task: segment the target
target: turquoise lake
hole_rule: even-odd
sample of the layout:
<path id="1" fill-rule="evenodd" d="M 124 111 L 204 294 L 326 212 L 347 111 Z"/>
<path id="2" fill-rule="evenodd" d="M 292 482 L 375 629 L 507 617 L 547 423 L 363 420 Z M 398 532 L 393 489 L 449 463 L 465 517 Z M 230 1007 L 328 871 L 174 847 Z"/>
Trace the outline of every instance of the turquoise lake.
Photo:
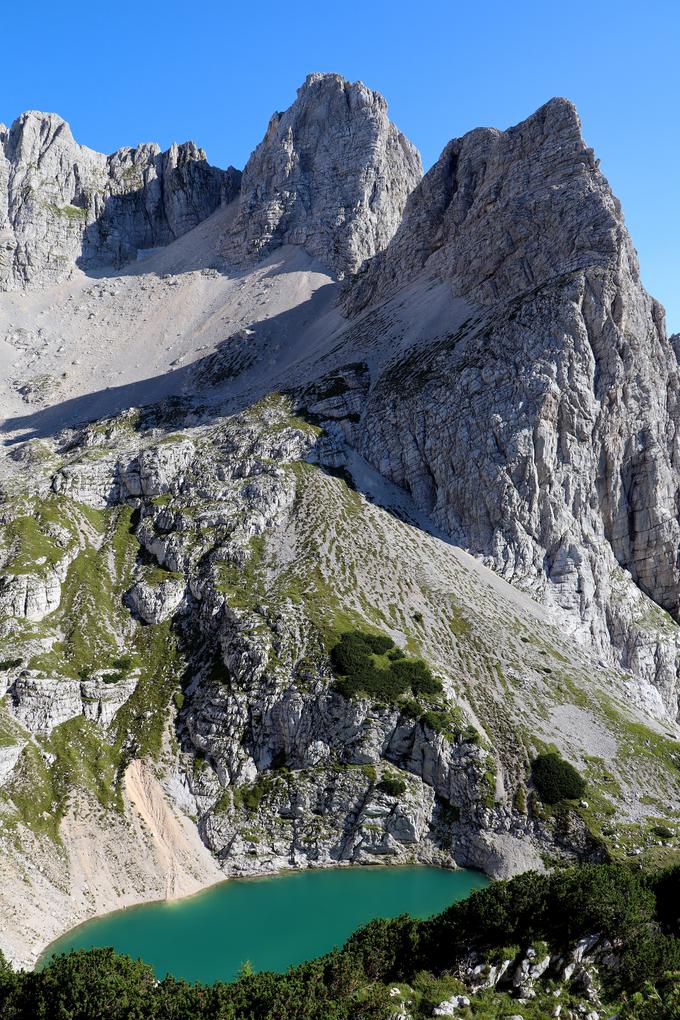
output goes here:
<path id="1" fill-rule="evenodd" d="M 469 870 L 453 871 L 424 867 L 391 868 L 378 866 L 312 870 L 265 878 L 226 881 L 195 896 L 172 902 L 159 902 L 133 907 L 94 919 L 71 931 L 50 946 L 40 963 L 54 955 L 75 949 L 112 946 L 116 951 L 138 957 L 152 965 L 159 979 L 167 973 L 193 981 L 231 980 L 246 960 L 257 970 L 281 970 L 341 946 L 356 928 L 377 917 L 392 917 L 405 913 L 427 918 L 489 883 L 483 875 Z"/>

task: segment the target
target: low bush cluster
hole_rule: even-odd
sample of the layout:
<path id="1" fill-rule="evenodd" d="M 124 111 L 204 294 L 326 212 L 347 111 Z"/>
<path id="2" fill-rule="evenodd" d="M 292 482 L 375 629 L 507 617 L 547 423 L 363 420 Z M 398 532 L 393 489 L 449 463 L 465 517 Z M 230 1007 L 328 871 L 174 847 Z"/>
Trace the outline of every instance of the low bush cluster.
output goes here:
<path id="1" fill-rule="evenodd" d="M 437 694 L 442 686 L 422 660 L 410 659 L 398 650 L 389 636 L 355 632 L 345 633 L 331 651 L 331 660 L 336 676 L 335 689 L 345 697 L 364 695 L 392 703 L 409 691 L 416 695 Z M 378 660 L 383 657 L 384 665 Z"/>
<path id="2" fill-rule="evenodd" d="M 563 800 L 576 799 L 583 795 L 586 785 L 585 781 L 571 764 L 563 759 L 555 752 L 550 752 L 538 756 L 532 763 L 532 778 L 541 798 L 546 804 L 553 805 Z"/>
<path id="3" fill-rule="evenodd" d="M 402 779 L 388 776 L 382 779 L 377 785 L 377 789 L 391 796 L 400 796 L 406 792 L 407 786 L 406 782 Z"/>
<path id="4" fill-rule="evenodd" d="M 111 684 L 117 684 L 125 679 L 126 674 L 119 670 L 117 670 L 102 675 L 101 679 L 104 683 Z"/>
<path id="5" fill-rule="evenodd" d="M 4 659 L 0 661 L 0 671 L 4 672 L 22 665 L 23 659 L 19 657 L 11 658 Z"/>

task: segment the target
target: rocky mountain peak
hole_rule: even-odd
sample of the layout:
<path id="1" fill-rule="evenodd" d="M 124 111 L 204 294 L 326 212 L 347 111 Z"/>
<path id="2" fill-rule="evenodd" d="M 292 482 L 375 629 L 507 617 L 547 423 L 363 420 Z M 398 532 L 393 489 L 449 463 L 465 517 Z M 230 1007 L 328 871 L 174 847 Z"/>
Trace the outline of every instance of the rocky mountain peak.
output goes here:
<path id="1" fill-rule="evenodd" d="M 135 258 L 138 250 L 164 245 L 190 230 L 238 192 L 240 173 L 232 168 L 223 171 L 209 165 L 204 151 L 191 142 L 171 146 L 164 154 L 156 143 L 123 148 L 108 157 L 76 143 L 69 126 L 59 115 L 29 111 L 18 117 L 9 130 L 0 128 L 0 291 L 42 286 L 68 277 L 74 268 L 107 265 L 117 267 Z"/>
<path id="2" fill-rule="evenodd" d="M 363 455 L 396 483 L 405 486 L 448 532 L 514 582 L 534 591 L 558 612 L 571 616 L 576 634 L 607 649 L 616 648 L 621 665 L 649 678 L 662 693 L 671 714 L 677 713 L 677 635 L 669 630 L 652 640 L 641 625 L 631 580 L 674 618 L 680 617 L 678 441 L 680 390 L 677 361 L 665 334 L 663 310 L 642 288 L 636 255 L 618 203 L 582 135 L 577 113 L 570 102 L 556 98 L 509 130 L 478 129 L 451 141 L 407 201 L 402 224 L 386 250 L 378 254 L 347 287 L 346 307 L 353 316 L 373 307 L 382 324 L 406 313 L 392 309 L 406 293 L 443 291 L 456 308 L 441 317 L 434 338 L 416 324 L 417 349 L 390 368 L 372 389 L 359 436 Z"/>
<path id="3" fill-rule="evenodd" d="M 74 144 L 74 140 L 68 123 L 56 113 L 49 113 L 33 110 L 23 112 L 12 124 L 8 139 L 11 152 L 22 158 L 45 149 L 56 142 L 69 145 Z"/>
<path id="4" fill-rule="evenodd" d="M 385 296 L 426 268 L 428 274 L 450 280 L 456 292 L 486 305 L 517 295 L 581 267 L 609 265 L 625 258 L 633 275 L 639 277 L 634 251 L 623 226 L 620 205 L 600 171 L 592 149 L 583 140 L 579 117 L 571 101 L 553 98 L 523 122 L 505 131 L 479 128 L 449 142 L 441 156 L 409 198 L 402 223 L 387 251 L 374 260 L 350 299 L 349 308 L 354 311 Z"/>
<path id="5" fill-rule="evenodd" d="M 384 248 L 397 229 L 408 196 L 422 176 L 419 152 L 388 119 L 386 99 L 360 82 L 350 83 L 337 74 L 313 73 L 308 76 L 289 110 L 273 115 L 264 137 L 245 167 L 238 215 L 224 243 L 224 254 L 235 263 L 248 262 L 284 244 L 300 244 L 338 275 L 354 272 L 364 260 Z"/>

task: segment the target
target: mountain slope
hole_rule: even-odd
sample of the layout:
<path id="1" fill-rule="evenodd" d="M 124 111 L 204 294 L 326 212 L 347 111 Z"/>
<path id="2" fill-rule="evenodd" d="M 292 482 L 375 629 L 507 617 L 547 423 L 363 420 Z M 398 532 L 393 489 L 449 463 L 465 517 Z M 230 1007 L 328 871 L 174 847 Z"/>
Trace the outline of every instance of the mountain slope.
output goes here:
<path id="1" fill-rule="evenodd" d="M 290 402 L 277 396 L 237 416 L 188 426 L 182 408 L 125 414 L 65 435 L 58 445 L 33 443 L 4 505 L 3 674 L 7 690 L 4 727 L 3 848 L 7 889 L 26 873 L 21 898 L 26 904 L 50 902 L 55 925 L 44 937 L 113 902 L 106 871 L 83 897 L 73 859 L 82 840 L 78 816 L 88 817 L 88 846 L 108 845 L 107 816 L 121 812 L 134 823 L 127 841 L 116 826 L 117 855 L 127 855 L 115 881 L 120 902 L 157 895 L 175 873 L 215 880 L 199 856 L 191 867 L 150 832 L 156 878 L 140 889 L 135 831 L 138 796 L 129 797 L 132 762 L 155 761 L 157 810 L 194 820 L 225 875 L 297 866 L 381 860 L 472 864 L 500 876 L 556 856 L 599 856 L 602 838 L 621 856 L 654 845 L 653 827 L 677 805 L 677 742 L 628 707 L 633 678 L 604 669 L 560 633 L 539 606 L 437 534 L 403 491 L 392 489 L 360 459 L 350 459 L 351 474 L 363 495 L 318 466 L 332 460 L 335 447 L 320 430 L 290 416 Z M 387 635 L 410 657 L 424 656 L 444 688 L 441 693 L 351 699 L 338 690 L 329 653 L 347 630 Z M 587 802 L 563 815 L 541 807 L 533 790 L 529 761 L 538 751 L 554 745 L 588 777 Z M 26 929 L 27 911 L 6 928 L 4 948 L 16 959 L 30 958 L 36 934 Z"/>
<path id="2" fill-rule="evenodd" d="M 276 117 L 245 171 L 242 191 L 173 241 L 163 227 L 159 250 L 117 268 L 70 264 L 64 277 L 1 296 L 5 443 L 0 511 L 0 632 L 3 641 L 0 770 L 1 896 L 11 907 L 2 947 L 15 960 L 32 961 L 44 941 L 99 909 L 192 889 L 224 875 L 353 862 L 419 861 L 478 866 L 496 877 L 565 860 L 672 857 L 680 808 L 675 613 L 675 369 L 658 306 L 641 290 L 630 240 L 569 103 L 556 100 L 507 133 L 483 129 L 453 142 L 420 184 L 417 154 L 389 122 L 382 97 L 334 75 L 312 75 L 289 111 Z M 544 803 L 531 766 L 536 755 L 552 749 L 573 763 L 588 782 L 583 800 Z M 99 845 L 115 863 L 93 869 Z M 347 669 L 347 643 L 362 650 Z M 215 199 L 211 174 L 203 210 Z"/>

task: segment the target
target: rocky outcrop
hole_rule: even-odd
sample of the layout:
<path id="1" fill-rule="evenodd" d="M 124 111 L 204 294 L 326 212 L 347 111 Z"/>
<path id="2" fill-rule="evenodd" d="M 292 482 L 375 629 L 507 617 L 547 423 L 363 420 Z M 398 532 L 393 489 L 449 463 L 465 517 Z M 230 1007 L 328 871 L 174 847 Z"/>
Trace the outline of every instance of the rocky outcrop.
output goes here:
<path id="1" fill-rule="evenodd" d="M 97 676 L 81 681 L 80 688 L 80 693 L 82 705 L 82 715 L 106 728 L 112 723 L 117 712 L 127 701 L 134 692 L 138 681 L 138 672 L 134 671 L 121 677 L 114 672 L 100 672 Z"/>
<path id="2" fill-rule="evenodd" d="M 151 624 L 158 624 L 171 617 L 181 604 L 185 593 L 185 582 L 178 578 L 170 577 L 166 579 L 162 578 L 154 583 L 141 581 L 135 584 L 125 595 L 125 601 L 132 611 L 146 623 Z"/>
<path id="3" fill-rule="evenodd" d="M 406 198 L 421 178 L 421 163 L 416 148 L 389 122 L 385 99 L 359 82 L 349 83 L 337 74 L 309 74 L 290 109 L 273 115 L 264 138 L 250 158 L 244 172 L 237 217 L 224 243 L 224 254 L 237 263 L 255 259 L 284 244 L 300 244 L 338 276 L 355 271 L 363 261 L 383 249 L 398 228 Z"/>
<path id="4" fill-rule="evenodd" d="M 677 619 L 680 610 L 678 444 L 678 364 L 665 335 L 662 308 L 642 289 L 636 257 L 617 202 L 582 137 L 575 109 L 565 100 L 553 100 L 523 123 L 504 132 L 482 128 L 452 142 L 409 199 L 401 227 L 386 251 L 376 257 L 348 290 L 346 304 L 352 315 L 382 303 L 382 316 L 390 319 L 390 297 L 416 281 L 443 281 L 468 314 L 448 332 L 444 321 L 438 337 L 390 360 L 372 388 L 358 435 L 358 448 L 386 476 L 409 489 L 420 504 L 456 541 L 485 556 L 506 578 L 537 593 L 569 620 L 577 635 L 596 642 L 606 657 L 614 643 L 620 661 L 659 686 L 671 715 L 677 712 L 677 638 L 668 645 L 662 633 L 643 664 L 633 651 L 641 642 L 633 583 Z"/>
<path id="5" fill-rule="evenodd" d="M 11 691 L 13 703 L 14 714 L 20 723 L 32 732 L 41 733 L 49 732 L 56 726 L 81 714 L 80 680 L 62 678 L 52 679 L 31 675 L 26 672 L 17 678 Z"/>
<path id="6" fill-rule="evenodd" d="M 15 575 L 7 574 L 0 578 L 0 611 L 5 615 L 17 618 L 24 618 L 30 621 L 40 621 L 59 606 L 61 594 L 61 579 L 55 570 L 39 575 L 26 573 Z"/>
<path id="7" fill-rule="evenodd" d="M 455 974 L 466 986 L 469 996 L 457 995 L 439 1004 L 433 1011 L 433 1016 L 456 1016 L 458 1007 L 474 1005 L 474 997 L 487 989 L 509 993 L 520 1008 L 531 1003 L 534 1010 L 538 1002 L 552 1001 L 553 1008 L 549 1015 L 569 1020 L 584 1017 L 588 1020 L 598 1020 L 603 1014 L 601 973 L 614 972 L 621 967 L 621 958 L 614 945 L 601 934 L 591 934 L 573 943 L 562 953 L 551 953 L 543 942 L 528 946 L 512 956 L 512 950 L 494 954 L 494 963 L 478 951 L 473 951 L 456 967 Z M 520 1014 L 505 1015 L 505 1020 L 520 1019 Z"/>
<path id="8" fill-rule="evenodd" d="M 65 550 L 63 555 L 54 563 L 46 563 L 44 557 L 37 559 L 32 570 L 23 569 L 17 573 L 13 572 L 11 566 L 0 574 L 0 617 L 22 618 L 28 621 L 36 622 L 45 618 L 59 606 L 62 593 L 62 586 L 66 578 L 69 566 L 76 554 L 76 548 L 72 547 Z"/>
<path id="9" fill-rule="evenodd" d="M 24 746 L 24 742 L 18 740 L 16 743 L 0 746 L 0 786 L 2 786 L 6 780 L 12 773 L 19 759 Z"/>
<path id="10" fill-rule="evenodd" d="M 163 153 L 155 143 L 121 149 L 107 157 L 75 143 L 68 125 L 59 116 L 31 111 L 20 116 L 9 129 L 0 125 L 0 291 L 45 285 L 68 276 L 75 263 L 85 269 L 102 265 L 120 266 L 136 258 L 138 250 L 164 245 L 196 226 L 224 202 L 230 202 L 239 191 L 240 173 L 230 167 L 226 172 L 208 165 L 204 151 L 191 142 L 172 146 Z"/>
<path id="11" fill-rule="evenodd" d="M 238 874 L 308 864 L 317 865 L 385 859 L 455 864 L 472 829 L 495 826 L 494 812 L 485 809 L 480 788 L 489 761 L 487 752 L 472 743 L 451 743 L 418 721 L 404 717 L 397 708 L 377 707 L 367 701 L 353 703 L 328 690 L 329 677 L 301 689 L 266 669 L 271 650 L 256 638 L 258 619 L 224 609 L 219 616 L 207 605 L 202 619 L 217 620 L 229 684 L 217 677 L 204 679 L 193 696 L 183 719 L 192 744 L 212 767 L 188 774 L 188 783 L 198 803 L 209 808 L 201 822 L 203 837 L 226 867 Z M 381 783 L 383 778 L 405 774 L 402 791 L 390 793 Z M 239 825 L 244 803 L 251 807 L 247 826 Z M 508 826 L 524 830 L 526 823 L 507 815 Z M 283 636 L 289 621 L 280 620 L 276 631 Z M 288 648 L 279 645 L 277 654 L 284 657 Z M 482 863 L 471 850 L 470 863 Z"/>
<path id="12" fill-rule="evenodd" d="M 85 680 L 79 680 L 62 677 L 49 678 L 24 671 L 15 681 L 11 689 L 14 715 L 21 724 L 33 733 L 49 733 L 62 723 L 82 715 L 107 727 L 117 712 L 133 693 L 137 682 L 137 676 L 133 674 L 123 677 L 109 671 Z"/>

